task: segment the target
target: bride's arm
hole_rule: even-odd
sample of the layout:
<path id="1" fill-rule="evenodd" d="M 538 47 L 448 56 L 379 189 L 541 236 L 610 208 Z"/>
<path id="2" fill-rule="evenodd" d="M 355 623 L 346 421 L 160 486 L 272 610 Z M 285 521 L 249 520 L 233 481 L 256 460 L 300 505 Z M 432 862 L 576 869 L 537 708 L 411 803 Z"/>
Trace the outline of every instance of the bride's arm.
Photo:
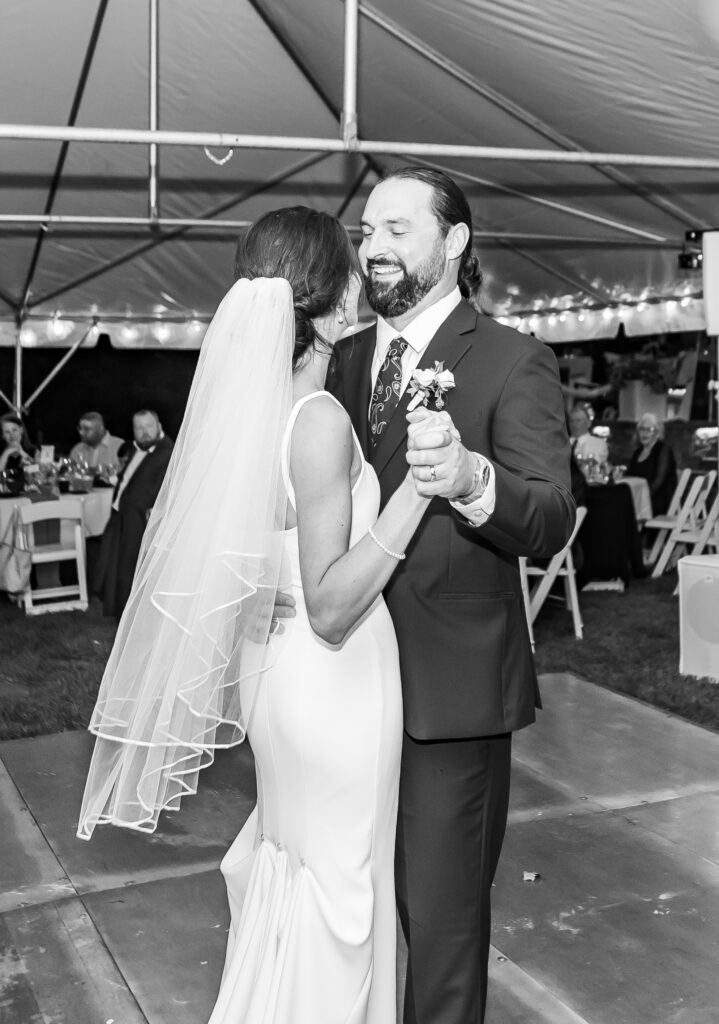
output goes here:
<path id="1" fill-rule="evenodd" d="M 349 417 L 332 400 L 320 398 L 308 404 L 301 410 L 293 431 L 290 461 L 291 478 L 295 489 L 301 576 L 308 616 L 314 632 L 328 643 L 338 644 L 379 595 L 397 566 L 397 559 L 385 552 L 367 533 L 350 549 L 351 513 L 351 469 L 354 445 Z M 373 527 L 375 535 L 389 551 L 403 554 L 430 500 L 418 496 L 409 473 L 391 498 Z"/>

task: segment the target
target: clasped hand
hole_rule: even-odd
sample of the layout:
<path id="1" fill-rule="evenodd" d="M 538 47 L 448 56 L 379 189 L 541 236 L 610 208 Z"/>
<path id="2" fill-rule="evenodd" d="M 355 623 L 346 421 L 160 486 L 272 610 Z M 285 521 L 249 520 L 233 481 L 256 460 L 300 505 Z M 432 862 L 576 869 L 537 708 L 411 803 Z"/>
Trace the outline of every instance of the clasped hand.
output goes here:
<path id="1" fill-rule="evenodd" d="M 435 412 L 422 407 L 407 414 L 408 428 L 408 448 L 406 456 L 417 491 L 423 497 L 442 497 L 452 500 L 466 496 L 471 489 L 475 462 L 471 454 L 462 444 L 460 435 L 447 411 Z"/>

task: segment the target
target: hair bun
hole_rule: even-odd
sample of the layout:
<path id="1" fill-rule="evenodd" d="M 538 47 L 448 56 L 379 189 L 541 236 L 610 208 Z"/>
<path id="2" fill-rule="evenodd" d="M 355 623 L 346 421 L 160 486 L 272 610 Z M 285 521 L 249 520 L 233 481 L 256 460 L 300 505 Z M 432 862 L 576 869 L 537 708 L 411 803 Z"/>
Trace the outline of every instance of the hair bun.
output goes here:
<path id="1" fill-rule="evenodd" d="M 293 366 L 300 365 L 306 353 L 314 347 L 316 340 L 316 332 L 311 309 L 311 297 L 307 295 L 295 295 L 294 305 L 295 321 L 295 341 L 293 353 Z"/>

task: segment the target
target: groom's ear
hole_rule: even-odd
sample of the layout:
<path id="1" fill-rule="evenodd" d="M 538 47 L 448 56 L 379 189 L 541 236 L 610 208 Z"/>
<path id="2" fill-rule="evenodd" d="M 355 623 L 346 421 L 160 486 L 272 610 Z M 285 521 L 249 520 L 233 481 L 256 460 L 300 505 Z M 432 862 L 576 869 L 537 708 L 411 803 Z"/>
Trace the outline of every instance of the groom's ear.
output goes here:
<path id="1" fill-rule="evenodd" d="M 445 249 L 447 258 L 451 260 L 460 258 L 464 252 L 470 237 L 469 227 L 464 223 L 461 222 L 450 227 L 445 240 Z"/>

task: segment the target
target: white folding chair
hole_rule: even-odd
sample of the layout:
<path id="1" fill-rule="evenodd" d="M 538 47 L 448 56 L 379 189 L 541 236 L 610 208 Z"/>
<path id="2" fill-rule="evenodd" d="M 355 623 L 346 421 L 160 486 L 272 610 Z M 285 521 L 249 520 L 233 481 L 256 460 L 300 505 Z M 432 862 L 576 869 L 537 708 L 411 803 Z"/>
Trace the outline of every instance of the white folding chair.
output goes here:
<path id="1" fill-rule="evenodd" d="M 649 565 L 654 564 L 658 558 L 671 529 L 676 525 L 676 518 L 680 510 L 681 504 L 692 474 L 692 469 L 684 468 L 679 477 L 669 505 L 665 513 L 654 517 L 644 522 L 643 529 L 654 529 L 658 531 L 655 540 L 648 557 Z"/>
<path id="2" fill-rule="evenodd" d="M 535 643 L 531 612 L 527 565 L 527 558 L 522 556 L 518 559 L 519 563 L 520 578 L 526 618 L 528 630 L 532 651 L 534 654 L 535 648 Z"/>
<path id="3" fill-rule="evenodd" d="M 23 595 L 23 603 L 27 614 L 36 614 L 77 609 L 87 610 L 88 601 L 82 503 L 72 498 L 63 498 L 58 501 L 47 501 L 22 506 L 18 509 L 32 555 L 32 566 L 39 566 L 70 561 L 76 562 L 77 583 L 66 585 L 30 587 Z M 58 520 L 58 542 L 41 543 L 37 535 L 37 524 Z M 69 531 L 61 529 L 66 522 L 70 527 Z"/>
<path id="4" fill-rule="evenodd" d="M 707 501 L 717 475 L 716 471 L 711 471 L 704 476 L 698 476 L 692 482 L 674 522 L 665 541 L 658 559 L 652 571 L 652 577 L 660 577 L 667 568 L 677 545 L 685 543 L 679 539 L 682 535 L 701 530 L 708 516 Z M 691 542 L 696 544 L 698 537 L 694 537 Z"/>
<path id="5" fill-rule="evenodd" d="M 552 558 L 546 568 L 540 567 L 520 557 L 520 573 L 526 581 L 525 598 L 525 607 L 528 599 L 529 604 L 528 619 L 530 626 L 530 637 L 533 643 L 533 634 L 531 627 L 557 578 L 564 580 L 565 600 L 572 613 L 575 637 L 581 640 L 583 635 L 583 624 L 580 612 L 575 570 L 571 547 L 587 514 L 587 508 L 581 505 L 577 510 L 575 526 L 565 547 Z M 533 588 L 529 589 L 529 577 L 536 577 L 538 581 Z"/>

